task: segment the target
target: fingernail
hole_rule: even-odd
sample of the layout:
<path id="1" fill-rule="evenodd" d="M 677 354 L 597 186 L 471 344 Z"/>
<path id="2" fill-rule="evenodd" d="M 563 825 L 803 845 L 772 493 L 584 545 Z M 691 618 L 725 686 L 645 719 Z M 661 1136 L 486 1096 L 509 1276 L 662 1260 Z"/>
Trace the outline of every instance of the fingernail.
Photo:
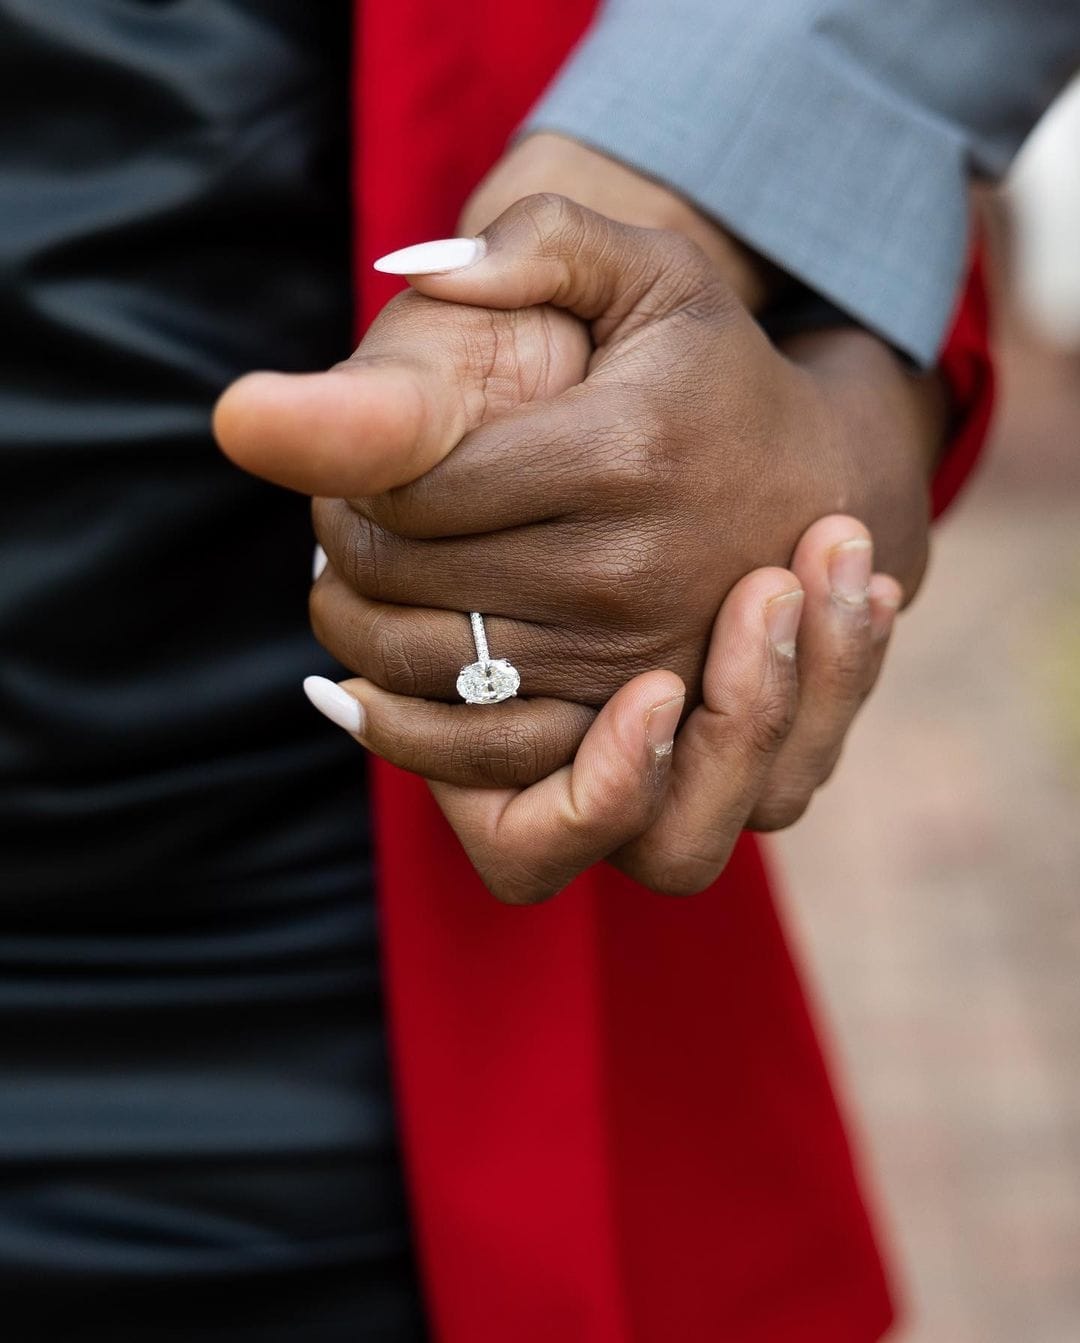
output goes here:
<path id="1" fill-rule="evenodd" d="M 364 714 L 362 706 L 356 699 L 334 682 L 321 676 L 308 676 L 303 683 L 304 691 L 312 705 L 332 722 L 356 736 L 362 732 L 364 724 Z"/>
<path id="2" fill-rule="evenodd" d="M 320 545 L 316 545 L 313 555 L 312 566 L 312 582 L 317 581 L 326 567 L 328 560 L 326 552 Z"/>
<path id="3" fill-rule="evenodd" d="M 682 714 L 685 702 L 685 695 L 679 695 L 654 707 L 647 715 L 646 724 L 647 741 L 655 756 L 664 757 L 672 752 L 675 733 Z"/>
<path id="4" fill-rule="evenodd" d="M 778 654 L 785 657 L 794 657 L 796 649 L 796 638 L 803 608 L 804 592 L 798 589 L 772 598 L 765 603 L 764 616 L 768 637 Z"/>
<path id="5" fill-rule="evenodd" d="M 868 599 L 868 590 L 871 573 L 872 547 L 869 540 L 857 537 L 840 543 L 829 551 L 827 563 L 829 581 L 832 594 L 837 601 L 853 606 L 862 606 Z"/>
<path id="6" fill-rule="evenodd" d="M 425 242 L 406 247 L 382 256 L 373 263 L 375 270 L 393 275 L 407 275 L 442 274 L 462 269 L 474 263 L 484 255 L 486 249 L 483 239 L 458 237 Z"/>

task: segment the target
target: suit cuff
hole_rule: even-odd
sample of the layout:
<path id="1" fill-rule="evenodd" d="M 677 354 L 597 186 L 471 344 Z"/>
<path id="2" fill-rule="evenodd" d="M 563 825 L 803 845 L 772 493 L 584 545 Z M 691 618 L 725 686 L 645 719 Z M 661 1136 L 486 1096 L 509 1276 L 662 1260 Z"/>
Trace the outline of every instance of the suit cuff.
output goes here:
<path id="1" fill-rule="evenodd" d="M 522 131 L 554 131 L 580 141 L 675 189 L 760 254 L 925 367 L 936 362 L 956 298 L 968 243 L 967 151 L 958 129 L 875 82 L 813 30 L 758 25 L 718 3 L 703 27 L 698 9 L 694 25 L 672 5 L 612 6 L 590 32 L 528 118 Z"/>

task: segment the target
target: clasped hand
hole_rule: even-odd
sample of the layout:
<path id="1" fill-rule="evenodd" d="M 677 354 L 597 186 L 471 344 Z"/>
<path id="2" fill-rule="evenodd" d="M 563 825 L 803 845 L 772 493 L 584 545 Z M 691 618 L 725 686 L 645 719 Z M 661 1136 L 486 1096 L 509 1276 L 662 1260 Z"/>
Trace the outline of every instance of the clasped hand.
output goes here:
<path id="1" fill-rule="evenodd" d="M 720 872 L 741 829 L 790 824 L 832 768 L 852 717 L 876 678 L 895 611 L 917 583 L 926 553 L 926 468 L 939 427 L 924 389 L 874 339 L 852 331 L 806 338 L 777 351 L 694 245 L 678 234 L 621 225 L 557 197 L 532 197 L 511 207 L 484 232 L 481 258 L 454 273 L 411 277 L 413 288 L 386 306 L 351 359 L 322 375 L 251 374 L 226 392 L 215 415 L 218 440 L 234 461 L 264 477 L 314 495 L 315 530 L 330 562 L 312 590 L 312 620 L 320 641 L 361 679 L 347 681 L 338 716 L 371 751 L 424 776 L 492 892 L 515 903 L 544 898 L 602 857 L 662 892 L 698 891 Z M 455 676 L 473 655 L 467 610 L 484 611 L 492 650 L 520 668 L 522 698 L 482 708 L 456 703 Z M 849 513 L 867 522 L 892 577 L 871 573 L 870 532 Z"/>

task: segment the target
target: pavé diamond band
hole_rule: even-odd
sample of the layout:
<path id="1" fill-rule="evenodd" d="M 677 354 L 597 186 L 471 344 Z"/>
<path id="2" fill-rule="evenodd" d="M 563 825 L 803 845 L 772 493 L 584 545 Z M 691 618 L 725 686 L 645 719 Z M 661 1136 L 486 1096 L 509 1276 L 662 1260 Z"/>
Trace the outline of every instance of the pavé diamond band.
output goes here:
<path id="1" fill-rule="evenodd" d="M 516 695 L 520 685 L 520 675 L 514 666 L 506 659 L 491 659 L 482 614 L 478 612 L 470 612 L 469 617 L 478 660 L 462 668 L 456 683 L 458 692 L 468 704 L 491 704 L 500 702 Z"/>

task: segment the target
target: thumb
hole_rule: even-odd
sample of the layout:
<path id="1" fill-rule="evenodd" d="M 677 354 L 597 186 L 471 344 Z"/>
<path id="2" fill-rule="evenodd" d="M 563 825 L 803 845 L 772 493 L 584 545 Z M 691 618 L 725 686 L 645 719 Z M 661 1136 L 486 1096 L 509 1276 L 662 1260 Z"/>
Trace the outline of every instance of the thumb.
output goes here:
<path id="1" fill-rule="evenodd" d="M 560 195 L 540 194 L 517 201 L 475 238 L 454 238 L 416 244 L 376 260 L 375 269 L 407 277 L 416 291 L 434 298 L 497 309 L 518 309 L 546 303 L 562 308 L 593 324 L 593 337 L 599 345 L 625 335 L 645 321 L 661 319 L 707 291 L 720 304 L 736 302 L 698 245 L 680 233 L 636 227 L 608 218 Z"/>
<path id="2" fill-rule="evenodd" d="M 589 332 L 581 321 L 552 307 L 496 312 L 442 303 L 406 291 L 386 305 L 351 358 L 325 372 L 302 374 L 259 372 L 247 374 L 225 390 L 214 409 L 213 428 L 220 448 L 240 467 L 273 482 L 312 495 L 353 498 L 374 495 L 415 480 L 438 464 L 467 433 L 527 402 L 555 397 L 584 378 L 591 347 Z"/>

